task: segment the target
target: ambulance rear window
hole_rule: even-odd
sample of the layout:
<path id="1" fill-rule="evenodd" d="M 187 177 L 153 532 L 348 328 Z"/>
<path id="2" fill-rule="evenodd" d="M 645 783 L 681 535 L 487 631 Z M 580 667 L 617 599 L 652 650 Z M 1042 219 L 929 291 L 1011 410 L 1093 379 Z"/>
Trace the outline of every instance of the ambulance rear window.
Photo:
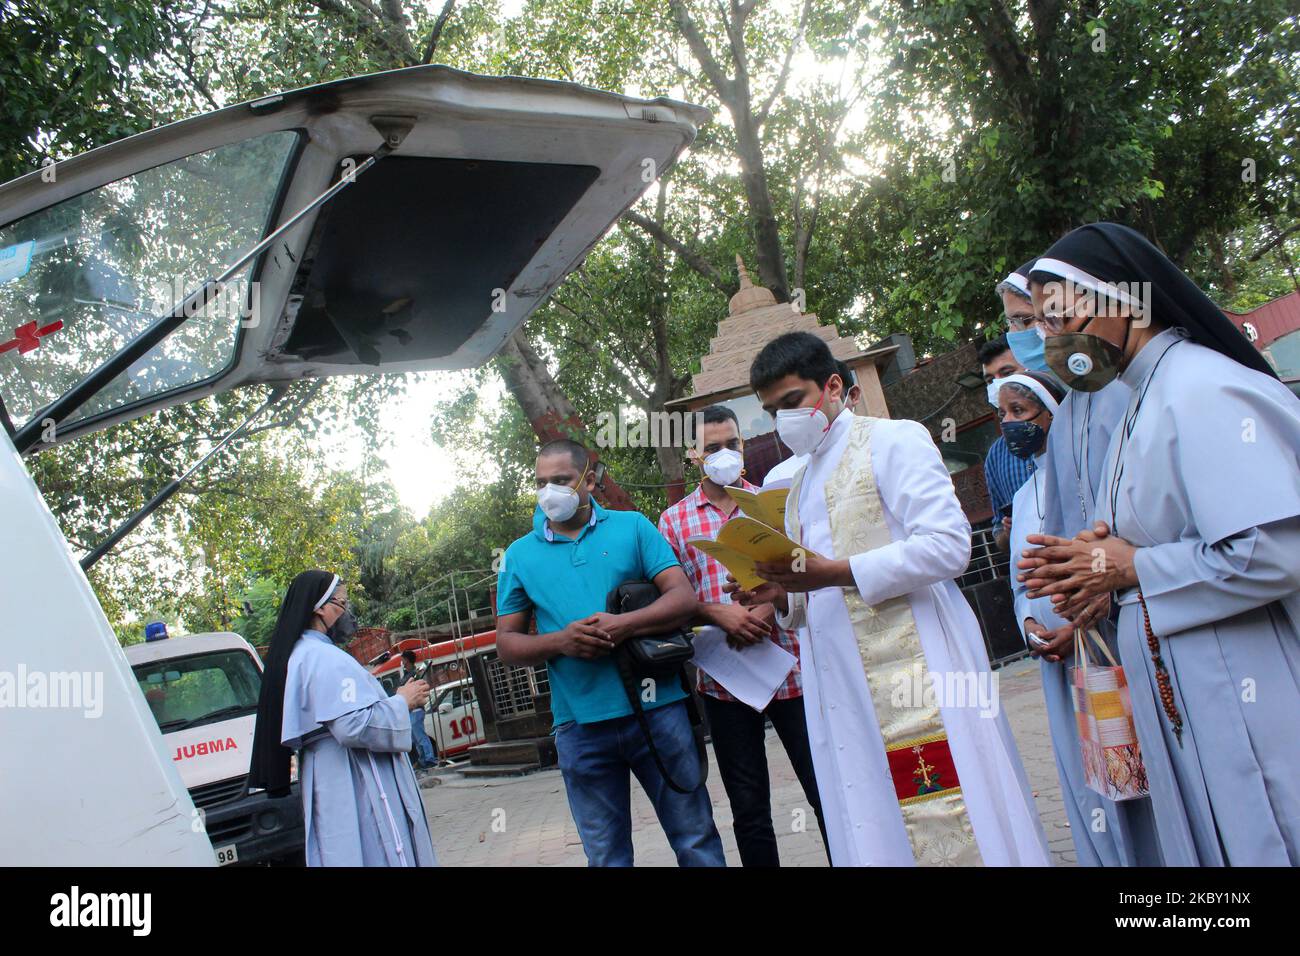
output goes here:
<path id="1" fill-rule="evenodd" d="M 16 426 L 24 423 L 123 346 L 259 240 L 268 230 L 280 184 L 292 156 L 299 134 L 283 130 L 226 145 L 145 170 L 68 199 L 0 228 L 0 394 Z M 253 323 L 251 271 L 247 269 L 210 305 L 112 381 L 64 425 L 194 386 L 219 373 L 232 362 L 240 328 Z"/>

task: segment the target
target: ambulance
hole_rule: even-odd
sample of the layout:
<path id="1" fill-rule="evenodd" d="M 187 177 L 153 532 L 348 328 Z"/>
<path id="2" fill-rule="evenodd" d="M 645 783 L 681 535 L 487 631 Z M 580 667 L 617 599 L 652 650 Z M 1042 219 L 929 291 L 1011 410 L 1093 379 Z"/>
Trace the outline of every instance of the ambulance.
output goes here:
<path id="1" fill-rule="evenodd" d="M 248 781 L 256 714 L 263 668 L 261 658 L 244 638 L 234 633 L 204 633 L 169 639 L 164 624 L 152 623 L 146 628 L 146 642 L 124 648 L 139 686 L 163 736 L 163 742 L 201 818 L 219 864 L 302 863 L 304 854 L 304 833 L 301 797 L 294 772 L 289 795 L 271 798 L 264 790 L 250 791 Z"/>
<path id="2" fill-rule="evenodd" d="M 313 381 L 330 376 L 470 368 L 488 361 L 615 222 L 690 145 L 709 112 L 668 98 L 640 99 L 554 81 L 473 75 L 434 65 L 345 79 L 264 97 L 158 128 L 34 170 L 0 187 L 0 597 L 5 620 L 0 649 L 0 859 L 10 865 L 216 865 L 218 852 L 176 759 L 84 571 L 170 497 L 190 473 L 246 432 L 248 421 L 195 461 L 185 447 L 172 451 L 175 477 L 142 509 L 83 554 L 67 541 L 24 465 L 24 457 L 159 409 L 238 389 L 250 389 L 281 420 L 297 415 Z"/>

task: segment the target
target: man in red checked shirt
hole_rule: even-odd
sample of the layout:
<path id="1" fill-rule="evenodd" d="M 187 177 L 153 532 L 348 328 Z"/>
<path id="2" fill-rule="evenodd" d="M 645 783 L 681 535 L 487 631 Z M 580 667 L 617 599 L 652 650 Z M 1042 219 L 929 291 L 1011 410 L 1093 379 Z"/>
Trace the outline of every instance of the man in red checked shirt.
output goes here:
<path id="1" fill-rule="evenodd" d="M 716 760 L 733 811 L 733 827 L 743 866 L 780 866 L 773 824 L 765 740 L 765 720 L 770 719 L 788 755 L 826 842 L 804 713 L 799 666 L 797 662 L 766 708 L 760 713 L 731 695 L 719 684 L 700 671 L 698 690 L 706 707 Z M 722 589 L 728 572 L 720 562 L 686 543 L 690 537 L 716 537 L 725 522 L 739 512 L 738 505 L 724 490 L 727 484 L 757 492 L 757 487 L 743 480 L 742 441 L 735 413 L 722 405 L 703 408 L 698 447 L 687 454 L 703 474 L 698 489 L 662 513 L 657 527 L 678 557 L 698 596 L 701 621 L 724 629 L 732 646 L 739 647 L 771 639 L 798 658 L 799 650 L 795 633 L 776 626 L 774 609 L 768 604 L 752 610 L 732 602 Z"/>

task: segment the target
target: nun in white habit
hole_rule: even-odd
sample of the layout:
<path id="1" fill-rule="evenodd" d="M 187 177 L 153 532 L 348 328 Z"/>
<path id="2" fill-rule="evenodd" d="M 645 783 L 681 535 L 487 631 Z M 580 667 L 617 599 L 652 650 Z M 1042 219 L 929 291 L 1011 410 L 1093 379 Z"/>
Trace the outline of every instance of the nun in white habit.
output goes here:
<path id="1" fill-rule="evenodd" d="M 250 785 L 276 793 L 288 792 L 291 749 L 299 753 L 308 866 L 434 866 L 436 861 L 418 786 L 408 756 L 412 744 L 409 711 L 422 706 L 430 689 L 423 681 L 410 682 L 388 697 L 379 681 L 340 646 L 356 629 L 339 576 L 316 570 L 299 573 L 285 594 L 267 658 L 255 732 Z"/>
<path id="2" fill-rule="evenodd" d="M 1027 582 L 1031 596 L 1048 595 L 1067 616 L 1102 593 L 1115 592 L 1120 646 L 1150 788 L 1161 853 L 1166 865 L 1300 865 L 1300 631 L 1300 401 L 1278 381 L 1260 355 L 1203 293 L 1146 239 L 1126 227 L 1105 223 L 1081 227 L 1060 240 L 1034 265 L 1032 290 L 1047 333 L 1046 361 L 1074 389 L 1095 390 L 1117 377 L 1133 390 L 1124 420 L 1112 437 L 1103 468 L 1096 527 L 1071 539 L 1029 537 L 1037 566 Z"/>

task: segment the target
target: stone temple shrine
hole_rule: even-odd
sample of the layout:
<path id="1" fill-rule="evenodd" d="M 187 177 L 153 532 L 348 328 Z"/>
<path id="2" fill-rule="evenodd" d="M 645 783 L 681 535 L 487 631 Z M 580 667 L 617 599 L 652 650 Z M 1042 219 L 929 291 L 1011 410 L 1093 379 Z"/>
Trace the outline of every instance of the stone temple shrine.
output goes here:
<path id="1" fill-rule="evenodd" d="M 899 347 L 893 344 L 863 351 L 854 340 L 840 336 L 835 326 L 820 324 L 815 314 L 800 312 L 794 303 L 778 303 L 771 291 L 752 282 L 740 256 L 736 256 L 741 289 L 730 299 L 728 316 L 719 323 L 708 353 L 702 358 L 700 371 L 692 377 L 693 394 L 668 403 L 669 410 L 693 412 L 715 403 L 727 406 L 736 413 L 744 443 L 746 479 L 758 485 L 771 467 L 792 453 L 777 439 L 773 418 L 764 412 L 749 386 L 749 368 L 754 358 L 768 341 L 789 331 L 807 331 L 826 341 L 834 357 L 847 363 L 863 395 L 854 412 L 877 417 L 890 417 L 880 381 L 880 371 Z"/>

